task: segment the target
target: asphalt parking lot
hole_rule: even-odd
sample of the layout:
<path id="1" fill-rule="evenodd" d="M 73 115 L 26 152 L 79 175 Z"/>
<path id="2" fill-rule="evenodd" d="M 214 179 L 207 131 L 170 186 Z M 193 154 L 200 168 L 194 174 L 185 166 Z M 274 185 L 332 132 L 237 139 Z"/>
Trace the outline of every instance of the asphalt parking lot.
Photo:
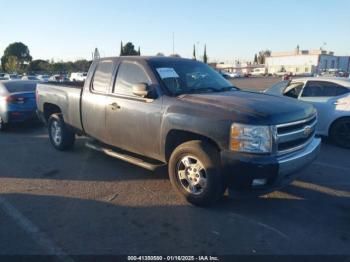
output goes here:
<path id="1" fill-rule="evenodd" d="M 7 132 L 0 134 L 0 255 L 25 254 L 70 254 L 74 255 L 127 254 L 156 254 L 177 255 L 210 254 L 214 255 L 239 254 L 350 254 L 350 150 L 335 147 L 329 141 L 324 141 L 319 158 L 310 166 L 301 172 L 298 180 L 283 190 L 256 199 L 231 199 L 224 197 L 217 205 L 205 209 L 191 206 L 179 197 L 172 189 L 165 172 L 153 173 L 120 161 L 86 148 L 84 144 L 84 138 L 79 138 L 73 151 L 64 153 L 54 150 L 50 144 L 45 128 L 39 125 L 24 125 L 10 128 Z M 264 89 L 280 79 L 272 78 L 254 78 L 233 80 L 238 87 L 259 90 Z"/>

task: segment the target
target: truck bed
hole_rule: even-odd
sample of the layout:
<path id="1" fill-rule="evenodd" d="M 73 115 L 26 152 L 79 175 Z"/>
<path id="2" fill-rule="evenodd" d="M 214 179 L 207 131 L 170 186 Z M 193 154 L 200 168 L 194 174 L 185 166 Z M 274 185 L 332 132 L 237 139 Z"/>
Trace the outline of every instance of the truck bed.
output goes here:
<path id="1" fill-rule="evenodd" d="M 47 83 L 38 84 L 37 88 L 38 100 L 38 110 L 44 113 L 44 107 L 52 105 L 58 106 L 62 114 L 65 122 L 75 128 L 82 130 L 81 120 L 80 115 L 80 101 L 82 88 L 85 83 L 73 82 L 64 82 L 60 83 L 56 82 L 51 82 Z"/>

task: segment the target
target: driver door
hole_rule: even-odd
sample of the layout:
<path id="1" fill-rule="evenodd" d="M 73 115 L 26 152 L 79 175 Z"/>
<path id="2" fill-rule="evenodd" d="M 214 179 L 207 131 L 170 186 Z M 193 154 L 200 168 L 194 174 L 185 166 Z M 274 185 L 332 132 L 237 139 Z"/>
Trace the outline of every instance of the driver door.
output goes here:
<path id="1" fill-rule="evenodd" d="M 109 144 L 127 151 L 157 159 L 160 155 L 159 144 L 155 141 L 160 141 L 162 110 L 162 97 L 153 99 L 144 98 L 137 96 L 132 93 L 132 86 L 135 84 L 144 83 L 148 84 L 151 88 L 155 88 L 154 82 L 152 84 L 151 78 L 144 66 L 138 62 L 130 60 L 123 60 L 120 64 L 117 73 L 115 82 L 108 99 L 106 114 L 107 137 Z"/>

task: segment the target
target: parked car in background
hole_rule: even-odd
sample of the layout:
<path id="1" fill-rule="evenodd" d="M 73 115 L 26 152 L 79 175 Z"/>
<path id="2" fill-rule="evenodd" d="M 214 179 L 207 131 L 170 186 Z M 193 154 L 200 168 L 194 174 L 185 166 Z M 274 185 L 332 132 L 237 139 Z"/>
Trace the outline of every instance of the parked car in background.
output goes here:
<path id="1" fill-rule="evenodd" d="M 37 119 L 36 114 L 37 105 L 36 104 L 35 92 L 38 81 L 14 80 L 9 80 L 7 81 L 0 81 L 0 131 L 4 130 L 8 124 L 16 122 L 21 122 L 33 119 Z"/>
<path id="2" fill-rule="evenodd" d="M 228 72 L 224 70 L 222 70 L 218 72 L 223 76 L 223 77 L 227 79 L 238 78 L 245 77 L 245 75 L 243 73 L 239 72 Z"/>
<path id="3" fill-rule="evenodd" d="M 266 76 L 267 74 L 267 69 L 265 68 L 254 68 L 250 73 L 251 76 Z"/>
<path id="4" fill-rule="evenodd" d="M 318 135 L 330 137 L 335 144 L 343 147 L 350 148 L 350 80 L 343 78 L 332 78 L 315 77 L 311 78 L 301 78 L 290 81 L 281 81 L 265 91 L 265 93 L 294 98 L 314 105 L 318 112 L 318 123 L 316 131 Z"/>
<path id="5" fill-rule="evenodd" d="M 87 72 L 73 72 L 75 73 L 71 73 L 70 77 L 70 81 L 77 82 L 84 82 L 86 80 L 87 76 Z"/>
<path id="6" fill-rule="evenodd" d="M 217 72 L 221 73 L 219 74 L 222 76 L 226 79 L 230 79 L 231 78 L 230 74 L 227 74 L 229 73 L 223 70 L 221 70 Z"/>
<path id="7" fill-rule="evenodd" d="M 317 157 L 320 147 L 320 139 L 315 137 L 314 129 L 308 127 L 309 123 L 316 124 L 316 110 L 312 105 L 274 96 L 258 93 L 241 91 L 206 64 L 194 60 L 168 57 L 119 57 L 95 60 L 91 66 L 85 83 L 39 84 L 37 91 L 38 114 L 48 126 L 48 133 L 52 146 L 58 150 L 68 150 L 74 145 L 75 135 L 87 135 L 92 138 L 87 144 L 88 147 L 150 170 L 167 167 L 170 179 L 174 189 L 195 205 L 206 205 L 219 199 L 228 186 L 231 197 L 240 194 L 248 194 L 259 195 L 287 185 L 294 179 L 298 171 L 310 163 Z M 290 134 L 291 128 L 297 134 Z"/>
<path id="8" fill-rule="evenodd" d="M 326 69 L 328 70 L 323 70 L 322 72 L 318 74 L 318 76 L 327 77 L 348 77 L 349 75 L 349 73 L 338 69 Z"/>
<path id="9" fill-rule="evenodd" d="M 21 78 L 22 80 L 26 80 L 39 81 L 38 77 L 34 75 L 26 75 Z"/>
<path id="10" fill-rule="evenodd" d="M 5 74 L 4 77 L 5 79 L 10 80 L 20 80 L 21 78 L 19 75 L 15 74 Z"/>
<path id="11" fill-rule="evenodd" d="M 49 78 L 49 82 L 69 82 L 70 80 L 67 76 L 63 75 L 56 74 L 58 75 L 54 75 Z"/>
<path id="12" fill-rule="evenodd" d="M 37 78 L 42 82 L 49 82 L 49 80 L 50 76 L 48 75 L 38 75 Z"/>

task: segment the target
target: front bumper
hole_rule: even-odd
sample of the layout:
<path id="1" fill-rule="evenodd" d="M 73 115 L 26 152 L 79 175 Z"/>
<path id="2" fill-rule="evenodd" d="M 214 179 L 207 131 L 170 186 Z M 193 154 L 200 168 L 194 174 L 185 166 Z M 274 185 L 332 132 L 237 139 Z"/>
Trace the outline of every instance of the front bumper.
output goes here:
<path id="1" fill-rule="evenodd" d="M 282 156 L 254 156 L 247 154 L 238 154 L 233 152 L 225 151 L 221 153 L 222 167 L 222 172 L 226 183 L 229 189 L 230 196 L 261 195 L 277 190 L 291 183 L 297 176 L 299 171 L 314 161 L 319 153 L 321 144 L 321 139 L 315 137 L 310 144 L 301 150 Z M 262 185 L 254 185 L 253 182 L 257 179 L 267 181 Z"/>

